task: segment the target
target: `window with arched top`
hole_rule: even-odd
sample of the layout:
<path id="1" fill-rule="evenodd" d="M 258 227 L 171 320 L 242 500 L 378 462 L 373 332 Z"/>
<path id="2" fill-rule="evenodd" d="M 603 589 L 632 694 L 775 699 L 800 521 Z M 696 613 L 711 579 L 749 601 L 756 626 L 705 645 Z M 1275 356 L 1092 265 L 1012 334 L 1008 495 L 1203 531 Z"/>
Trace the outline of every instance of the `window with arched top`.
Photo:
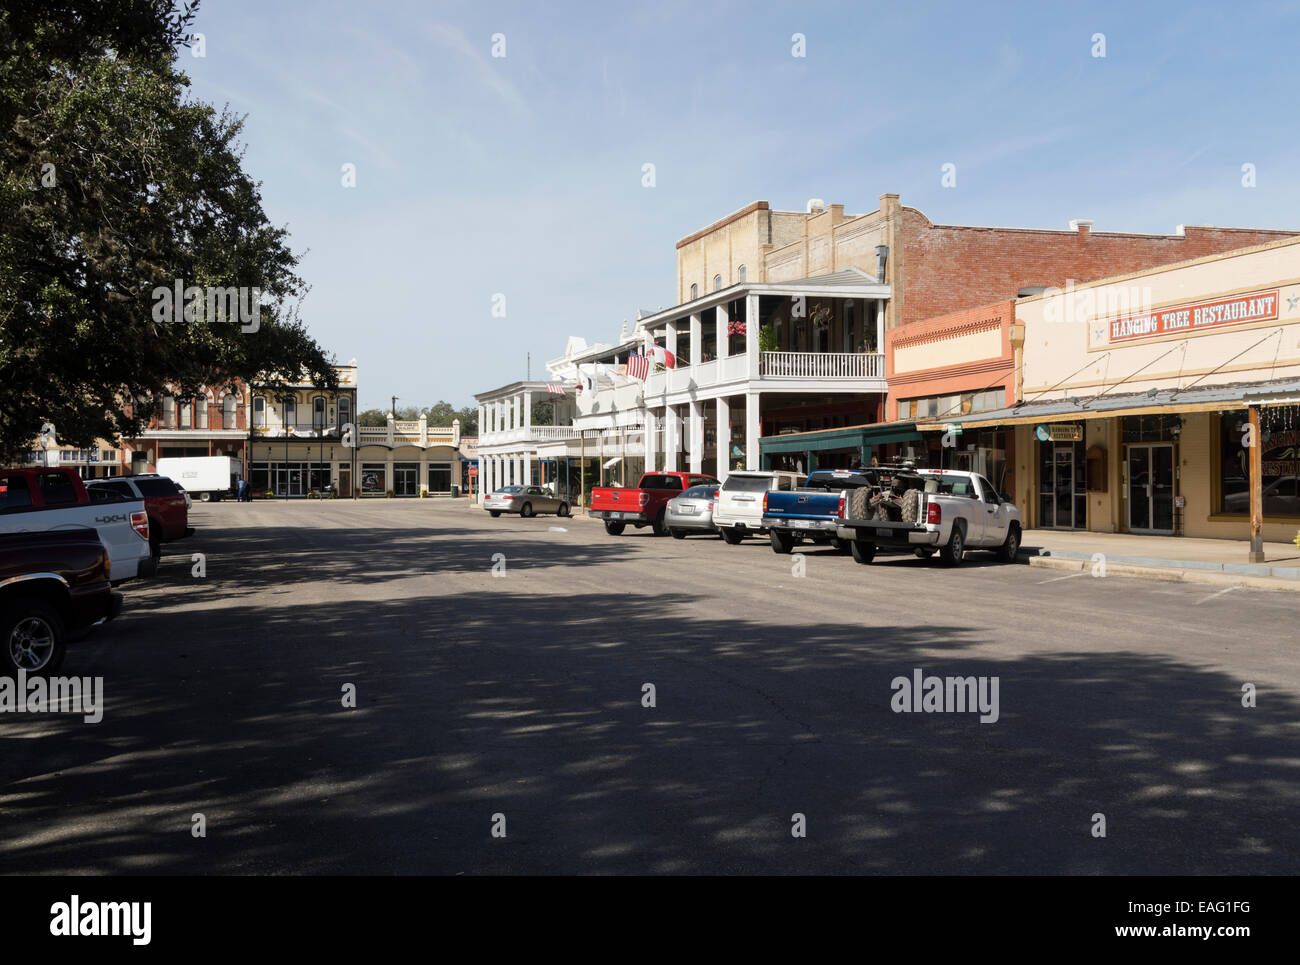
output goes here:
<path id="1" fill-rule="evenodd" d="M 192 418 L 192 401 L 187 399 L 182 402 L 180 406 L 180 428 L 185 429 L 189 429 L 193 427 Z"/>
<path id="2" fill-rule="evenodd" d="M 340 427 L 351 422 L 351 402 L 349 397 L 345 396 L 341 396 L 338 400 L 338 423 Z"/>
<path id="3" fill-rule="evenodd" d="M 315 396 L 312 401 L 312 428 L 315 430 L 323 430 L 326 423 L 326 399 L 322 396 Z"/>
<path id="4" fill-rule="evenodd" d="M 176 428 L 176 401 L 174 397 L 166 396 L 162 400 L 162 423 L 164 428 L 172 429 Z"/>
<path id="5" fill-rule="evenodd" d="M 227 393 L 223 400 L 222 407 L 222 421 L 224 429 L 237 429 L 237 397 L 232 393 Z"/>
<path id="6" fill-rule="evenodd" d="M 722 286 L 722 278 L 720 274 L 715 274 L 713 282 L 713 287 L 714 291 L 720 290 Z"/>
<path id="7" fill-rule="evenodd" d="M 195 427 L 199 429 L 208 429 L 209 405 L 209 397 L 205 394 L 195 400 L 195 410 L 194 415 L 195 423 Z"/>
<path id="8" fill-rule="evenodd" d="M 283 426 L 290 427 L 296 426 L 297 416 L 296 407 L 297 399 L 293 396 L 287 396 L 283 402 Z"/>
<path id="9" fill-rule="evenodd" d="M 738 279 L 738 283 L 745 284 L 747 277 L 747 269 L 745 265 L 739 266 L 737 275 Z"/>
<path id="10" fill-rule="evenodd" d="M 690 290 L 690 299 L 695 300 L 698 296 L 698 284 L 692 284 Z"/>
<path id="11" fill-rule="evenodd" d="M 266 399 L 263 397 L 257 397 L 253 399 L 253 424 L 255 428 L 265 428 L 267 424 L 266 409 Z"/>

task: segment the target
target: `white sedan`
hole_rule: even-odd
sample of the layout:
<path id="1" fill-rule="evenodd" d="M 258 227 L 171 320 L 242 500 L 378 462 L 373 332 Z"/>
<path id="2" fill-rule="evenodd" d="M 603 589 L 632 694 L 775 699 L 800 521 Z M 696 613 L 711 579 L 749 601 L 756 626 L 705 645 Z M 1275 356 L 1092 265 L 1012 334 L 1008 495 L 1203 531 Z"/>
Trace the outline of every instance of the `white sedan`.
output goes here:
<path id="1" fill-rule="evenodd" d="M 523 517 L 530 517 L 539 513 L 554 513 L 562 517 L 570 515 L 570 508 L 567 501 L 538 486 L 513 485 L 500 488 L 487 496 L 483 507 L 495 518 L 504 513 L 517 513 Z"/>

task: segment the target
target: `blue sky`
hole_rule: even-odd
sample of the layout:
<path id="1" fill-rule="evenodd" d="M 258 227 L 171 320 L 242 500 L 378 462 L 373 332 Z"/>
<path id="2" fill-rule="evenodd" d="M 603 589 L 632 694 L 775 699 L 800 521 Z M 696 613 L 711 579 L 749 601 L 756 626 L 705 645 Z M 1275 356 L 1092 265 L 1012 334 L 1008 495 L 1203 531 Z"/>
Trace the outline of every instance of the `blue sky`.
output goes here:
<path id="1" fill-rule="evenodd" d="M 247 115 L 245 168 L 261 182 L 270 219 L 287 226 L 311 290 L 302 308 L 313 335 L 342 361 L 358 358 L 361 407 L 472 401 L 472 394 L 524 377 L 527 351 L 537 379 L 571 334 L 607 341 L 637 312 L 673 302 L 676 240 L 757 199 L 798 211 L 811 196 L 860 212 L 875 210 L 880 193 L 896 192 L 936 222 L 1062 228 L 1070 218 L 1094 218 L 1095 229 L 1171 233 L 1178 223 L 1300 228 L 1296 40 L 1300 35 L 1300 0 L 1244 5 L 1100 3 L 923 4 L 675 2 L 644 4 L 204 1 L 195 29 L 205 35 L 206 57 L 180 56 L 196 97 Z M 491 317 L 493 294 L 506 295 L 507 318 Z M 356 188 L 339 184 L 344 163 L 356 164 Z M 940 186 L 944 163 L 957 165 L 956 187 Z M 642 164 L 656 165 L 656 187 L 642 187 Z M 1244 163 L 1256 165 L 1256 187 L 1241 186 Z M 790 55 L 795 32 L 806 36 L 806 57 Z M 505 34 L 506 57 L 490 56 L 496 33 Z M 1106 58 L 1091 56 L 1097 32 L 1105 34 Z"/>

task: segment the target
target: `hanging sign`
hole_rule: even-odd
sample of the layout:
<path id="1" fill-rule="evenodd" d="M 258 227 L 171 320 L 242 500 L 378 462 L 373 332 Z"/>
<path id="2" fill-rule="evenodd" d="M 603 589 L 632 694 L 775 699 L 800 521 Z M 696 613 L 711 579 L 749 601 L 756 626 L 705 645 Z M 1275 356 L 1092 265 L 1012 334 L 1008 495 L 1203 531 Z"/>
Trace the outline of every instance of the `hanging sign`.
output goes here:
<path id="1" fill-rule="evenodd" d="M 1079 425 L 1067 424 L 1037 425 L 1035 432 L 1036 437 L 1043 442 L 1075 442 L 1082 441 L 1082 429 Z"/>
<path id="2" fill-rule="evenodd" d="M 1280 290 L 1274 289 L 1142 314 L 1110 319 L 1110 342 L 1115 343 L 1162 335 L 1195 334 L 1203 330 L 1260 321 L 1279 319 Z"/>

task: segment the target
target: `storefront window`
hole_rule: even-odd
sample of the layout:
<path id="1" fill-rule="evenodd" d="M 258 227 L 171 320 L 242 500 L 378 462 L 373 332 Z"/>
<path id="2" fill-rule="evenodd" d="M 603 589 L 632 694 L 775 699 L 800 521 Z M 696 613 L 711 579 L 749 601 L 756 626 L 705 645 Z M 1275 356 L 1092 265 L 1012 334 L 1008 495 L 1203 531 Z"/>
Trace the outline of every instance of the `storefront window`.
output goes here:
<path id="1" fill-rule="evenodd" d="M 1269 407 L 1262 410 L 1260 430 L 1263 512 L 1267 516 L 1300 516 L 1300 407 Z M 1248 516 L 1250 508 L 1249 477 L 1249 450 L 1243 445 L 1249 424 L 1244 409 L 1223 413 L 1220 418 L 1219 513 Z"/>
<path id="2" fill-rule="evenodd" d="M 362 463 L 360 469 L 360 486 L 362 493 L 383 493 L 387 492 L 386 479 L 387 468 L 385 464 L 370 464 Z"/>
<path id="3" fill-rule="evenodd" d="M 1177 437 L 1173 430 L 1181 427 L 1181 418 L 1176 415 L 1146 415 L 1124 417 L 1122 423 L 1122 441 L 1126 443 L 1172 441 Z"/>

